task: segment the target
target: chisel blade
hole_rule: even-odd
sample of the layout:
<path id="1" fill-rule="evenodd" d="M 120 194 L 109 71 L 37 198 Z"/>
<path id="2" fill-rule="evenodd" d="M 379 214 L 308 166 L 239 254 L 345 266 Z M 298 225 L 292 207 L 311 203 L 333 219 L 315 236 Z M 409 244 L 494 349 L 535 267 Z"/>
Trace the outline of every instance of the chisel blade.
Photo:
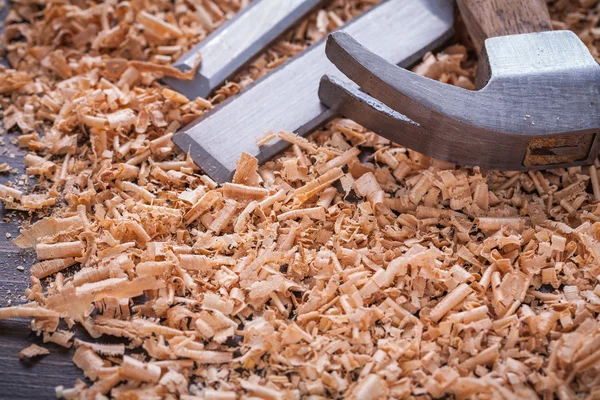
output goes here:
<path id="1" fill-rule="evenodd" d="M 183 71 L 188 71 L 196 66 L 198 52 L 203 57 L 193 80 L 184 80 L 173 78 L 164 78 L 163 82 L 192 100 L 199 96 L 205 98 L 213 91 L 287 30 L 325 0 L 254 0 L 253 2 L 195 46 L 172 65 Z"/>
<path id="2" fill-rule="evenodd" d="M 321 103 L 318 96 L 319 84 L 322 75 L 332 75 L 345 82 L 352 84 L 325 56 L 325 42 L 321 41 L 258 81 L 238 95 L 227 100 L 174 135 L 173 140 L 183 151 L 189 152 L 197 165 L 215 181 L 222 183 L 230 180 L 235 170 L 236 162 L 242 152 L 249 153 L 263 162 L 287 147 L 287 142 L 276 139 L 261 148 L 257 147 L 257 139 L 269 131 L 289 130 L 304 135 L 336 115 Z M 387 0 L 347 25 L 342 29 L 370 50 L 389 61 L 406 67 L 416 62 L 428 51 L 438 47 L 452 36 L 454 19 L 453 0 Z"/>

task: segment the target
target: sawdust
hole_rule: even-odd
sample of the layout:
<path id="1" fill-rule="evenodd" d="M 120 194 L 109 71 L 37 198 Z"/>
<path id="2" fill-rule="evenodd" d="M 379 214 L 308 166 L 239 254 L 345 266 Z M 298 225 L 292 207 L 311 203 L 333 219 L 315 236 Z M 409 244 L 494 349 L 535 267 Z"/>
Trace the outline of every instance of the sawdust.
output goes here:
<path id="1" fill-rule="evenodd" d="M 78 3 L 15 1 L 7 29 L 7 58 L 14 68 L 0 72 L 4 128 L 21 131 L 20 145 L 32 151 L 25 159 L 26 171 L 39 179 L 33 193 L 13 185 L 0 185 L 0 196 L 7 207 L 28 210 L 46 218 L 24 230 L 15 243 L 36 249 L 40 262 L 31 268 L 31 285 L 26 294 L 30 304 L 0 309 L 0 318 L 33 317 L 31 326 L 48 342 L 75 348 L 73 361 L 91 382 L 56 388 L 59 398 L 130 398 L 233 399 L 239 396 L 279 399 L 318 397 L 370 399 L 389 397 L 519 398 L 597 396 L 600 385 L 600 284 L 600 222 L 598 165 L 527 173 L 482 171 L 435 160 L 388 142 L 351 121 L 336 119 L 306 141 L 288 132 L 273 133 L 293 145 L 288 152 L 261 167 L 248 155 L 241 156 L 234 183 L 219 187 L 173 147 L 170 139 L 176 130 L 370 6 L 377 1 L 336 0 L 307 19 L 209 99 L 189 99 L 159 85 L 155 78 L 169 72 L 169 63 L 244 5 L 244 1 L 165 2 L 150 0 L 82 6 Z M 465 47 L 456 45 L 437 55 L 428 55 L 416 70 L 438 80 L 470 88 L 474 70 Z M 598 58 L 597 2 L 552 1 L 556 24 L 575 29 Z M 58 322 L 81 325 L 95 341 L 77 339 Z M 107 335 L 124 339 L 126 346 L 102 343 Z M 374 149 L 371 158 L 361 158 L 360 149 Z M 74 276 L 62 274 L 76 264 Z"/>

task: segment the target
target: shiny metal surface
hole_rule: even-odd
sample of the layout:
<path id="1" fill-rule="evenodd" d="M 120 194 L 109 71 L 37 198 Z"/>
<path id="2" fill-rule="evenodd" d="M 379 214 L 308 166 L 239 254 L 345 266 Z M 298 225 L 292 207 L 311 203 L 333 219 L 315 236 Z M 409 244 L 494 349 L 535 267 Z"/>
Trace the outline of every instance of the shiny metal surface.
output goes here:
<path id="1" fill-rule="evenodd" d="M 210 113 L 186 127 L 173 137 L 174 142 L 185 151 L 190 153 L 195 162 L 211 177 L 221 183 L 230 179 L 235 169 L 235 163 L 242 152 L 246 152 L 264 161 L 285 148 L 287 143 L 277 139 L 259 149 L 256 143 L 257 139 L 268 131 L 286 130 L 306 134 L 336 114 L 320 102 L 318 97 L 319 81 L 324 74 L 333 74 L 344 80 L 343 75 L 328 60 L 325 54 L 325 41 L 313 46 L 260 80 L 237 96 L 226 101 Z M 407 66 L 418 60 L 428 51 L 440 45 L 452 35 L 454 19 L 453 0 L 389 0 L 377 6 L 342 29 L 370 47 L 388 61 Z"/>
<path id="2" fill-rule="evenodd" d="M 190 98 L 202 97 L 206 98 L 210 93 L 283 33 L 325 0 L 255 0 L 238 14 L 195 46 L 173 65 L 183 71 L 192 69 L 196 64 L 199 52 L 202 57 L 202 61 L 193 80 L 181 80 L 173 78 L 166 78 L 162 80 L 169 86 Z"/>
<path id="3" fill-rule="evenodd" d="M 325 104 L 395 142 L 430 156 L 466 165 L 478 165 L 485 168 L 511 170 L 578 165 L 593 162 L 600 148 L 600 67 L 577 36 L 571 31 L 555 31 L 498 37 L 487 40 L 481 56 L 478 79 L 479 91 L 470 91 L 422 77 L 392 64 L 361 45 L 351 37 L 342 33 L 333 34 L 328 40 L 327 55 L 344 73 L 362 88 L 363 93 L 333 77 L 323 78 L 319 94 Z"/>

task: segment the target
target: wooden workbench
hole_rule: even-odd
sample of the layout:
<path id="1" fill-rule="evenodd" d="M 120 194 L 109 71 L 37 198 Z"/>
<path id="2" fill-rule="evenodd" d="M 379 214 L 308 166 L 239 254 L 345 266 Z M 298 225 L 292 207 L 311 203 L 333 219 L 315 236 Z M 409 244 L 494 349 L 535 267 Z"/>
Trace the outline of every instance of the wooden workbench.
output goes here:
<path id="1" fill-rule="evenodd" d="M 83 374 L 72 362 L 73 349 L 66 349 L 51 343 L 45 344 L 28 329 L 30 318 L 0 320 L 0 399 L 56 399 L 54 387 L 60 385 L 71 388 L 77 379 L 83 379 Z M 19 226 L 31 217 L 27 213 L 5 210 L 0 201 L 0 307 L 6 307 L 10 301 L 12 305 L 25 303 L 24 292 L 29 283 L 29 268 L 35 260 L 35 254 L 31 249 L 25 250 L 20 249 L 11 241 L 19 235 Z M 0 183 L 18 180 L 20 175 L 24 173 L 23 162 L 24 151 L 11 144 L 8 139 L 15 138 L 16 134 L 3 135 L 5 146 L 0 146 L 0 163 L 8 162 L 10 166 L 18 170 L 17 174 L 0 173 Z M 18 357 L 19 351 L 33 343 L 46 347 L 51 354 L 29 361 L 21 361 Z M 24 266 L 24 271 L 17 270 L 17 266 Z M 11 237 L 7 239 L 7 232 Z"/>

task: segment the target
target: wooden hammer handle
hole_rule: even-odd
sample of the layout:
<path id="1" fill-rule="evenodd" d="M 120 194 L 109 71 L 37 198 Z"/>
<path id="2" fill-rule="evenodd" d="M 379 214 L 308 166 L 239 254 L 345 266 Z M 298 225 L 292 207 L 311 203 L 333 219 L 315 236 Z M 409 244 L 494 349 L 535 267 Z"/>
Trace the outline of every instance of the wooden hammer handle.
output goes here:
<path id="1" fill-rule="evenodd" d="M 552 30 L 551 18 L 545 0 L 457 0 L 464 21 L 477 51 L 481 50 L 485 39 L 492 37 Z"/>

